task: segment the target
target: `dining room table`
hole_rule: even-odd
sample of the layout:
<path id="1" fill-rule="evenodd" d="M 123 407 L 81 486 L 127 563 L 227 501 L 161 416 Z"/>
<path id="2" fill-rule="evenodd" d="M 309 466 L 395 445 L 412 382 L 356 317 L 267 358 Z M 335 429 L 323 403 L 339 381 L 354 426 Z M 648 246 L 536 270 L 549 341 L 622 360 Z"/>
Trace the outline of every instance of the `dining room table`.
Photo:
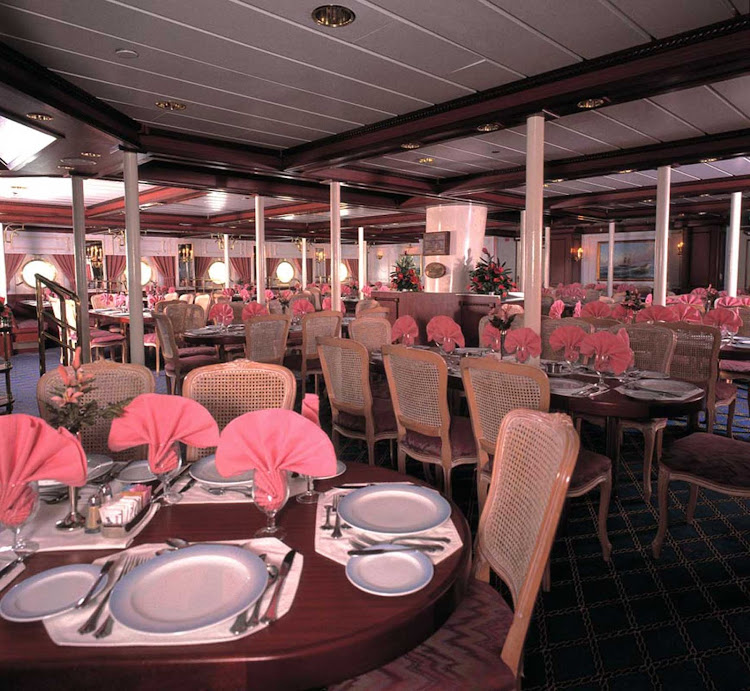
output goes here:
<path id="1" fill-rule="evenodd" d="M 460 539 L 454 552 L 435 565 L 431 580 L 418 591 L 397 597 L 382 597 L 359 589 L 346 577 L 344 564 L 316 552 L 316 532 L 321 508 L 290 499 L 276 520 L 288 532 L 283 543 L 304 557 L 299 585 L 288 613 L 264 628 L 246 637 L 207 644 L 181 645 L 179 635 L 167 645 L 140 645 L 137 637 L 128 645 L 96 646 L 76 641 L 71 645 L 55 645 L 41 621 L 22 623 L 0 620 L 0 678 L 7 689 L 81 689 L 87 688 L 168 689 L 304 689 L 324 687 L 378 667 L 420 644 L 443 624 L 463 598 L 470 573 L 472 542 L 468 523 L 454 503 L 448 507 L 450 528 Z M 137 550 L 151 544 L 165 548 L 165 539 L 176 536 L 195 544 L 237 540 L 246 550 L 255 551 L 252 534 L 265 523 L 263 514 L 245 499 L 244 503 L 182 503 L 161 507 L 128 549 Z M 349 492 L 375 483 L 406 483 L 421 488 L 419 481 L 386 468 L 350 463 L 341 476 L 316 482 L 316 489 Z M 26 569 L 14 584 L 56 566 L 85 563 L 112 554 L 112 550 L 77 550 L 37 552 L 26 563 Z M 354 531 L 345 525 L 344 540 Z"/>
<path id="2" fill-rule="evenodd" d="M 719 351 L 719 360 L 729 360 L 746 361 L 750 360 L 750 338 L 746 337 L 737 337 L 730 341 L 724 340 Z"/>

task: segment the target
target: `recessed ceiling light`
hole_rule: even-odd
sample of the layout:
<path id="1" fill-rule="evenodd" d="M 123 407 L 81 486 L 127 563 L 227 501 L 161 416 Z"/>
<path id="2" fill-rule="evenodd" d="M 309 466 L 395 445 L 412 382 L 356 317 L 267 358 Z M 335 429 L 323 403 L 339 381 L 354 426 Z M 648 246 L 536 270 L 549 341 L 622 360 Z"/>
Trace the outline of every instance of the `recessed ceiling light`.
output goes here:
<path id="1" fill-rule="evenodd" d="M 592 109 L 597 108 L 605 104 L 605 99 L 601 98 L 588 98 L 582 100 L 577 103 L 577 107 L 580 109 Z"/>
<path id="2" fill-rule="evenodd" d="M 418 159 L 418 163 L 423 164 L 430 164 L 434 162 L 434 158 L 430 157 L 423 157 Z"/>
<path id="3" fill-rule="evenodd" d="M 96 159 L 101 158 L 102 154 L 94 152 L 86 151 L 80 153 L 80 155 L 85 158 Z"/>
<path id="4" fill-rule="evenodd" d="M 645 203 L 653 203 L 654 201 L 654 199 L 650 198 L 642 200 Z"/>
<path id="5" fill-rule="evenodd" d="M 118 48 L 113 52 L 119 57 L 125 59 L 135 59 L 139 57 L 139 53 L 133 49 L 125 48 Z"/>
<path id="6" fill-rule="evenodd" d="M 418 142 L 405 142 L 407 143 L 403 143 L 399 146 L 403 149 L 408 150 L 412 150 L 420 148 L 421 144 Z"/>
<path id="7" fill-rule="evenodd" d="M 544 188 L 548 188 L 549 186 L 549 184 L 548 183 L 544 183 L 543 186 Z"/>
<path id="8" fill-rule="evenodd" d="M 703 198 L 709 197 L 711 196 L 710 193 L 703 193 L 699 195 L 699 196 Z"/>
<path id="9" fill-rule="evenodd" d="M 628 169 L 623 169 L 617 172 L 620 174 L 626 174 L 636 172 L 634 171 L 636 170 L 627 168 Z"/>
<path id="10" fill-rule="evenodd" d="M 74 166 L 68 165 L 57 165 L 58 169 L 67 170 L 74 170 Z"/>
<path id="11" fill-rule="evenodd" d="M 41 122 L 45 122 L 52 121 L 54 118 L 48 114 L 36 112 L 26 113 L 26 117 L 31 120 Z"/>
<path id="12" fill-rule="evenodd" d="M 492 132 L 497 131 L 501 129 L 501 124 L 494 122 L 487 123 L 477 126 L 476 130 L 480 132 Z"/>
<path id="13" fill-rule="evenodd" d="M 346 7 L 339 5 L 323 5 L 314 9 L 311 14 L 314 21 L 319 25 L 329 28 L 339 28 L 350 24 L 355 20 L 356 16 L 352 10 Z"/>
<path id="14" fill-rule="evenodd" d="M 81 165 L 87 166 L 96 165 L 97 161 L 93 160 L 89 158 L 71 157 L 60 158 L 60 163 L 74 166 Z"/>
<path id="15" fill-rule="evenodd" d="M 554 178 L 556 179 L 551 179 L 551 181 L 549 182 L 555 183 L 559 183 L 564 182 L 564 178 Z"/>
<path id="16" fill-rule="evenodd" d="M 155 102 L 155 105 L 160 108 L 165 110 L 176 111 L 180 111 L 185 110 L 187 106 L 185 104 L 175 101 L 166 100 Z"/>
<path id="17" fill-rule="evenodd" d="M 700 160 L 701 163 L 709 163 L 716 162 L 718 159 L 715 157 L 708 157 L 710 158 L 705 158 Z"/>

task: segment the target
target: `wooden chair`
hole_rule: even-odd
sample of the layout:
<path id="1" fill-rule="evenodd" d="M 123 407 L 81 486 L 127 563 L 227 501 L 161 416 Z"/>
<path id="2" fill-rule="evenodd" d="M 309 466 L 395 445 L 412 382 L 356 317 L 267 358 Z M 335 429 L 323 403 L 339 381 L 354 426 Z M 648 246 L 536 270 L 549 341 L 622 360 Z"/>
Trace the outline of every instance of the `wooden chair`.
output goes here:
<path id="1" fill-rule="evenodd" d="M 669 483 L 674 480 L 688 482 L 690 490 L 686 513 L 687 523 L 692 525 L 700 487 L 738 498 L 750 499 L 750 443 L 699 432 L 677 440 L 671 447 L 659 465 L 658 488 L 659 512 L 659 525 L 652 547 L 654 557 L 659 558 L 668 525 L 668 497 Z"/>
<path id="2" fill-rule="evenodd" d="M 287 344 L 288 334 L 291 320 L 288 315 L 259 315 L 245 321 L 245 357 L 250 361 L 283 365 Z"/>
<path id="3" fill-rule="evenodd" d="M 493 357 L 481 358 L 464 358 L 461 362 L 462 376 L 478 451 L 477 489 L 480 512 L 483 508 L 492 475 L 492 459 L 500 426 L 504 418 L 510 411 L 520 408 L 548 411 L 550 399 L 549 381 L 545 373 L 536 367 L 502 362 Z M 611 460 L 605 456 L 581 448 L 567 494 L 571 499 L 582 496 L 600 486 L 600 497 L 598 523 L 598 533 L 604 560 L 609 561 L 611 546 L 607 531 L 607 522 L 612 486 Z"/>
<path id="4" fill-rule="evenodd" d="M 183 335 L 186 329 L 186 323 L 188 308 L 187 303 L 177 300 L 173 301 L 169 301 L 164 307 L 163 312 L 171 322 L 177 344 L 183 344 Z"/>
<path id="5" fill-rule="evenodd" d="M 594 332 L 610 330 L 615 330 L 619 327 L 624 327 L 623 323 L 616 319 L 610 318 L 596 317 L 582 316 L 580 319 L 590 324 Z"/>
<path id="6" fill-rule="evenodd" d="M 372 307 L 363 312 L 361 312 L 359 316 L 362 317 L 366 316 L 368 318 L 378 318 L 389 319 L 390 311 L 387 307 L 381 306 Z"/>
<path id="7" fill-rule="evenodd" d="M 737 389 L 730 384 L 718 380 L 718 355 L 721 344 L 721 334 L 718 328 L 706 325 L 691 324 L 683 322 L 675 322 L 662 324 L 676 332 L 677 338 L 670 373 L 673 378 L 693 383 L 703 389 L 706 393 L 705 411 L 706 415 L 706 432 L 713 433 L 717 407 L 728 406 L 727 423 L 727 434 L 731 437 L 736 403 Z"/>
<path id="8" fill-rule="evenodd" d="M 82 372 L 95 376 L 94 389 L 83 396 L 82 400 L 86 402 L 94 400 L 104 405 L 128 400 L 142 394 L 155 392 L 155 379 L 149 369 L 141 365 L 116 363 L 110 361 L 100 360 L 82 366 Z M 146 458 L 148 448 L 141 446 L 116 453 L 109 450 L 108 443 L 111 420 L 98 416 L 93 425 L 84 427 L 81 432 L 81 442 L 87 453 L 108 455 L 116 461 L 126 461 Z M 58 370 L 45 373 L 38 381 L 36 392 L 38 406 L 41 417 L 49 422 L 48 405 L 56 390 L 63 386 Z"/>
<path id="9" fill-rule="evenodd" d="M 293 409 L 296 393 L 296 383 L 293 373 L 286 368 L 278 365 L 252 362 L 245 360 L 236 360 L 229 363 L 215 364 L 194 369 L 186 375 L 183 386 L 183 395 L 200 403 L 211 413 L 221 430 L 235 418 L 252 411 L 273 408 Z M 213 452 L 211 448 L 188 447 L 187 460 L 194 461 Z"/>
<path id="10" fill-rule="evenodd" d="M 267 306 L 270 314 L 283 315 L 284 311 L 283 307 L 281 303 L 278 299 L 274 299 L 267 302 Z"/>
<path id="11" fill-rule="evenodd" d="M 719 364 L 720 366 L 719 378 L 727 382 L 733 382 L 735 379 L 746 380 L 750 379 L 750 361 L 721 359 Z M 742 325 L 736 334 L 739 336 L 746 337 L 750 337 L 750 307 L 739 307 L 736 311 L 742 320 Z"/>
<path id="12" fill-rule="evenodd" d="M 196 348 L 180 349 L 176 340 L 172 323 L 166 314 L 154 314 L 157 332 L 165 365 L 164 369 L 167 379 L 168 393 L 181 394 L 182 381 L 186 374 L 195 368 L 218 363 L 220 359 L 213 348 L 210 354 L 206 348 Z"/>
<path id="13" fill-rule="evenodd" d="M 391 324 L 387 319 L 377 318 L 370 318 L 370 311 L 365 311 L 364 315 L 354 319 L 349 325 L 349 332 L 350 338 L 362 344 L 367 348 L 368 352 L 379 351 L 383 345 L 391 344 Z"/>
<path id="14" fill-rule="evenodd" d="M 100 293 L 92 295 L 91 300 L 91 304 L 93 309 L 106 309 L 109 305 L 109 295 L 106 293 Z"/>
<path id="15" fill-rule="evenodd" d="M 451 470 L 460 465 L 478 463 L 477 450 L 469 418 L 457 416 L 450 417 L 447 400 L 447 367 L 444 359 L 438 353 L 392 345 L 383 347 L 385 369 L 397 422 L 398 440 L 398 470 L 405 474 L 407 455 L 421 462 L 438 465 L 442 470 L 444 492 L 447 497 L 451 496 Z"/>
<path id="16" fill-rule="evenodd" d="M 361 316 L 361 313 L 366 312 L 371 309 L 379 307 L 379 303 L 377 300 L 370 298 L 363 298 L 356 303 L 355 310 L 355 317 Z"/>
<path id="17" fill-rule="evenodd" d="M 104 359 L 104 350 L 109 350 L 111 355 L 114 348 L 121 348 L 121 361 L 126 364 L 128 357 L 128 347 L 127 338 L 121 332 L 90 328 L 90 350 L 97 353 L 98 359 Z M 72 331 L 68 331 L 68 339 L 70 347 L 76 347 L 78 340 L 75 332 L 77 328 L 76 307 L 72 300 L 65 300 L 65 306 L 67 323 Z M 61 302 L 59 298 L 49 298 L 53 312 L 57 319 L 62 319 L 62 313 Z"/>
<path id="18" fill-rule="evenodd" d="M 390 398 L 373 398 L 370 382 L 368 349 L 363 345 L 350 339 L 326 337 L 318 340 L 318 351 L 332 413 L 332 439 L 338 453 L 339 445 L 339 435 L 349 438 L 365 440 L 367 444 L 369 465 L 375 465 L 375 444 L 382 440 L 394 440 L 397 436 L 395 416 Z"/>
<path id="19" fill-rule="evenodd" d="M 316 311 L 322 311 L 322 301 L 321 292 L 319 288 L 315 287 L 309 287 L 308 292 L 310 293 L 311 299 Z"/>
<path id="20" fill-rule="evenodd" d="M 211 295 L 206 293 L 201 294 L 197 294 L 194 300 L 194 304 L 198 305 L 202 307 L 207 318 L 211 304 Z"/>
<path id="21" fill-rule="evenodd" d="M 192 304 L 188 303 L 186 307 L 184 318 L 184 326 L 185 330 L 189 330 L 201 328 L 206 325 L 206 315 L 203 309 L 200 305 Z"/>
<path id="22" fill-rule="evenodd" d="M 548 560 L 578 450 L 579 441 L 568 416 L 516 409 L 506 415 L 499 432 L 495 456 L 502 461 L 495 464 L 489 495 L 481 516 L 477 533 L 473 573 L 466 596 L 444 625 L 422 644 L 381 668 L 329 688 L 336 691 L 360 689 L 489 689 L 508 691 L 520 688 L 523 648 L 545 567 Z M 513 610 L 489 583 L 490 571 L 494 571 L 507 587 L 513 603 Z"/>
<path id="23" fill-rule="evenodd" d="M 542 320 L 541 327 L 541 331 L 542 349 L 541 358 L 548 360 L 561 361 L 565 358 L 563 350 L 557 351 L 552 350 L 549 344 L 549 339 L 554 330 L 563 326 L 578 326 L 588 333 L 593 332 L 593 327 L 586 321 L 580 318 L 565 318 L 561 319 L 550 319 Z"/>
<path id="24" fill-rule="evenodd" d="M 195 299 L 196 295 L 195 293 L 184 293 L 179 296 L 179 300 L 185 302 L 189 304 L 193 304 Z"/>
<path id="25" fill-rule="evenodd" d="M 318 395 L 318 375 L 322 375 L 322 370 L 317 350 L 317 339 L 321 337 L 336 337 L 340 336 L 342 316 L 340 312 L 327 311 L 304 314 L 301 321 L 302 333 L 302 350 L 290 358 L 291 369 L 301 372 L 303 394 L 306 390 L 307 378 L 310 374 L 314 376 L 314 391 Z"/>

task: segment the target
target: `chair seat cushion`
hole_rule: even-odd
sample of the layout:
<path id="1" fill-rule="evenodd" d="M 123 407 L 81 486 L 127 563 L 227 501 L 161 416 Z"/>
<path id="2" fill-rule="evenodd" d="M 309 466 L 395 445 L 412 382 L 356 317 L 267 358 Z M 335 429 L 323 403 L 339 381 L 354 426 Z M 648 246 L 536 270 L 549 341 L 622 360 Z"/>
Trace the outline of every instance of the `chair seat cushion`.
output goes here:
<path id="1" fill-rule="evenodd" d="M 197 356 L 201 355 L 216 356 L 216 349 L 211 346 L 197 346 L 193 347 L 178 348 L 179 357 L 181 358 Z"/>
<path id="2" fill-rule="evenodd" d="M 91 345 L 114 344 L 124 342 L 125 338 L 121 333 L 97 330 L 92 330 L 91 335 Z"/>
<path id="3" fill-rule="evenodd" d="M 438 631 L 420 645 L 402 656 L 378 669 L 336 685 L 328 686 L 329 690 L 372 691 L 423 691 L 439 689 L 445 691 L 492 689 L 505 691 L 516 688 L 514 675 L 501 658 L 502 647 L 513 620 L 513 612 L 498 592 L 488 584 L 472 579 L 466 596 L 455 611 Z"/>
<path id="4" fill-rule="evenodd" d="M 217 355 L 193 355 L 195 356 L 181 357 L 179 361 L 181 372 L 185 372 L 190 371 L 198 367 L 220 363 Z M 165 366 L 166 371 L 170 372 L 174 372 L 175 368 L 173 362 L 167 362 Z"/>
<path id="5" fill-rule="evenodd" d="M 291 370 L 300 372 L 302 367 L 302 359 L 300 351 L 296 351 L 286 354 L 284 362 L 284 366 Z M 321 366 L 319 358 L 307 359 L 307 371 L 321 371 Z"/>
<path id="6" fill-rule="evenodd" d="M 729 372 L 746 373 L 750 373 L 750 361 L 732 360 L 720 360 L 720 370 Z"/>
<path id="7" fill-rule="evenodd" d="M 144 334 L 144 344 L 152 345 L 156 345 L 157 343 L 157 334 L 154 332 L 150 333 L 148 333 Z"/>
<path id="8" fill-rule="evenodd" d="M 469 418 L 454 416 L 451 420 L 450 434 L 451 448 L 451 456 L 453 460 L 464 458 L 476 457 L 477 453 L 475 439 Z M 439 457 L 441 453 L 441 437 L 432 437 L 408 430 L 402 443 L 407 450 L 411 450 L 422 455 L 427 455 Z"/>
<path id="9" fill-rule="evenodd" d="M 569 486 L 570 490 L 574 490 L 607 473 L 611 468 L 611 461 L 608 457 L 586 449 L 581 448 L 578 455 L 576 463 Z"/>
<path id="10" fill-rule="evenodd" d="M 715 391 L 715 400 L 717 404 L 724 401 L 729 402 L 735 398 L 737 394 L 737 388 L 733 385 L 721 380 L 716 382 Z"/>
<path id="11" fill-rule="evenodd" d="M 378 434 L 389 432 L 396 432 L 397 426 L 392 404 L 390 399 L 377 398 L 373 398 L 373 415 L 374 419 L 375 433 Z M 343 412 L 339 412 L 338 425 L 349 430 L 364 434 L 366 430 L 365 417 Z"/>
<path id="12" fill-rule="evenodd" d="M 750 443 L 712 434 L 698 432 L 676 441 L 662 459 L 662 463 L 671 470 L 690 474 L 721 485 L 750 488 Z"/>

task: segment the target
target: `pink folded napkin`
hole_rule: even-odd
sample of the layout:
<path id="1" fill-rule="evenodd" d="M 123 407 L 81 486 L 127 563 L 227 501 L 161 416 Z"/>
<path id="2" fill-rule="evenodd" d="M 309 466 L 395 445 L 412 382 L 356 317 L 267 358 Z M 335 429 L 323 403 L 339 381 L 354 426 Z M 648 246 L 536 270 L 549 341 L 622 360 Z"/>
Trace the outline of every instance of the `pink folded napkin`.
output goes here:
<path id="1" fill-rule="evenodd" d="M 330 294 L 331 290 L 330 285 L 326 284 L 322 284 L 320 290 L 321 288 L 321 294 L 326 295 Z"/>
<path id="2" fill-rule="evenodd" d="M 28 483 L 40 480 L 55 480 L 66 485 L 81 486 L 87 481 L 87 462 L 85 454 L 78 439 L 64 428 L 56 430 L 38 417 L 22 414 L 0 416 L 0 523 L 10 526 L 18 526 L 26 520 L 33 508 L 35 497 Z"/>
<path id="3" fill-rule="evenodd" d="M 597 301 L 593 301 L 585 304 L 582 308 L 581 313 L 582 316 L 601 318 L 609 318 L 611 314 L 611 308 L 605 303 Z"/>
<path id="4" fill-rule="evenodd" d="M 601 331 L 591 334 L 587 334 L 581 342 L 580 352 L 587 357 L 595 357 L 594 367 L 599 371 L 613 372 L 615 374 L 620 374 L 626 370 L 634 360 L 633 352 L 623 338 L 616 334 L 606 331 Z"/>
<path id="5" fill-rule="evenodd" d="M 244 288 L 239 291 L 239 294 L 243 301 L 247 303 L 248 302 L 252 299 L 252 294 L 249 289 Z"/>
<path id="6" fill-rule="evenodd" d="M 369 298 L 371 297 L 372 291 L 372 287 L 365 285 L 362 289 L 362 293 L 364 297 Z"/>
<path id="7" fill-rule="evenodd" d="M 653 304 L 653 293 L 648 293 L 644 301 L 646 306 L 649 306 Z"/>
<path id="8" fill-rule="evenodd" d="M 680 303 L 672 306 L 671 308 L 679 321 L 698 324 L 702 323 L 702 316 L 699 310 L 693 306 L 688 304 Z"/>
<path id="9" fill-rule="evenodd" d="M 580 355 L 580 345 L 587 332 L 579 326 L 572 325 L 570 326 L 565 325 L 557 328 L 550 334 L 549 341 L 550 348 L 554 351 L 564 350 L 564 356 L 566 360 L 572 361 L 577 361 Z"/>
<path id="10" fill-rule="evenodd" d="M 744 305 L 743 301 L 739 298 L 726 296 L 718 299 L 714 305 L 718 308 L 736 308 Z"/>
<path id="11" fill-rule="evenodd" d="M 552 304 L 549 311 L 549 317 L 553 319 L 561 319 L 565 308 L 565 303 L 561 300 L 555 300 Z"/>
<path id="12" fill-rule="evenodd" d="M 225 325 L 231 324 L 233 320 L 234 314 L 232 307 L 227 303 L 218 303 L 211 308 L 209 314 L 209 319 L 214 320 L 215 323 Z"/>
<path id="13" fill-rule="evenodd" d="M 707 289 L 702 287 L 692 289 L 690 294 L 696 295 L 703 299 L 707 298 Z"/>
<path id="14" fill-rule="evenodd" d="M 534 357 L 538 357 L 541 353 L 541 338 L 534 330 L 528 327 L 524 327 L 519 329 L 510 330 L 506 336 L 504 346 L 506 353 L 515 353 L 518 362 L 525 362 L 529 356 Z"/>
<path id="15" fill-rule="evenodd" d="M 314 423 L 320 428 L 319 411 L 319 396 L 315 394 L 305 394 L 305 395 L 302 401 L 301 412 L 302 416 Z"/>
<path id="16" fill-rule="evenodd" d="M 347 297 L 351 295 L 352 291 L 351 287 L 349 285 L 343 284 L 345 285 L 341 285 L 341 287 L 340 291 L 342 296 L 346 296 Z"/>
<path id="17" fill-rule="evenodd" d="M 374 289 L 379 291 L 380 290 L 383 288 L 383 283 L 380 281 L 376 281 L 374 285 Z"/>
<path id="18" fill-rule="evenodd" d="M 677 302 L 690 305 L 697 306 L 703 306 L 705 298 L 705 289 L 703 289 L 703 295 L 694 291 L 689 294 L 684 294 L 676 296 Z"/>
<path id="19" fill-rule="evenodd" d="M 249 302 L 243 309 L 242 313 L 242 317 L 243 321 L 251 318 L 257 316 L 264 315 L 268 315 L 268 309 L 266 305 L 262 305 L 256 302 Z"/>
<path id="20" fill-rule="evenodd" d="M 635 321 L 636 323 L 647 322 L 672 322 L 679 321 L 672 307 L 656 305 L 652 305 L 641 310 L 636 313 Z"/>
<path id="21" fill-rule="evenodd" d="M 574 308 L 573 315 L 574 318 L 578 318 L 582 316 L 582 309 L 580 300 L 576 302 L 576 304 Z"/>
<path id="22" fill-rule="evenodd" d="M 269 301 L 275 299 L 275 296 L 272 290 L 266 289 L 265 292 L 265 297 L 267 301 Z"/>
<path id="23" fill-rule="evenodd" d="M 441 343 L 447 339 L 451 340 L 460 347 L 465 347 L 465 340 L 459 325 L 454 320 L 447 316 L 439 315 L 431 319 L 428 323 L 426 328 L 428 341 L 433 341 Z"/>
<path id="24" fill-rule="evenodd" d="M 123 294 L 117 294 L 114 299 L 114 306 L 120 308 L 127 308 L 128 304 L 128 296 Z"/>
<path id="25" fill-rule="evenodd" d="M 741 318 L 735 310 L 719 307 L 706 313 L 703 318 L 703 323 L 712 326 L 731 332 L 735 333 L 742 327 L 743 323 Z"/>
<path id="26" fill-rule="evenodd" d="M 323 299 L 322 304 L 321 306 L 323 311 L 328 311 L 332 310 L 332 299 L 329 297 L 327 297 Z"/>
<path id="27" fill-rule="evenodd" d="M 216 453 L 215 466 L 221 474 L 228 477 L 251 469 L 255 470 L 254 482 L 258 491 L 272 499 L 266 503 L 271 509 L 275 503 L 282 505 L 285 494 L 283 471 L 295 471 L 312 477 L 333 475 L 336 470 L 336 455 L 332 442 L 324 431 L 314 423 L 293 411 L 282 409 L 270 409 L 251 412 L 234 419 L 223 430 Z"/>
<path id="28" fill-rule="evenodd" d="M 621 304 L 617 304 L 612 307 L 610 312 L 611 318 L 628 323 L 632 321 L 633 317 L 633 311 L 627 309 Z"/>
<path id="29" fill-rule="evenodd" d="M 405 315 L 395 320 L 391 330 L 392 342 L 395 342 L 402 338 L 402 342 L 410 339 L 412 343 L 419 335 L 419 331 L 418 326 L 413 317 L 409 315 Z"/>
<path id="30" fill-rule="evenodd" d="M 294 316 L 302 316 L 305 314 L 310 313 L 315 311 L 314 307 L 310 301 L 306 299 L 297 299 L 293 304 L 292 309 Z"/>
<path id="31" fill-rule="evenodd" d="M 111 426 L 108 443 L 111 450 L 120 451 L 146 443 L 149 448 L 148 454 L 149 468 L 156 474 L 168 472 L 177 466 L 178 460 L 174 446 L 177 441 L 193 446 L 203 448 L 216 446 L 219 441 L 219 432 L 217 423 L 208 411 L 196 401 L 178 396 L 158 394 L 143 394 L 136 397 L 124 410 L 123 415 L 114 419 Z"/>
<path id="32" fill-rule="evenodd" d="M 502 336 L 501 331 L 490 323 L 487 323 L 483 330 L 480 345 L 493 348 L 493 350 L 499 350 L 499 347 L 502 340 Z"/>

